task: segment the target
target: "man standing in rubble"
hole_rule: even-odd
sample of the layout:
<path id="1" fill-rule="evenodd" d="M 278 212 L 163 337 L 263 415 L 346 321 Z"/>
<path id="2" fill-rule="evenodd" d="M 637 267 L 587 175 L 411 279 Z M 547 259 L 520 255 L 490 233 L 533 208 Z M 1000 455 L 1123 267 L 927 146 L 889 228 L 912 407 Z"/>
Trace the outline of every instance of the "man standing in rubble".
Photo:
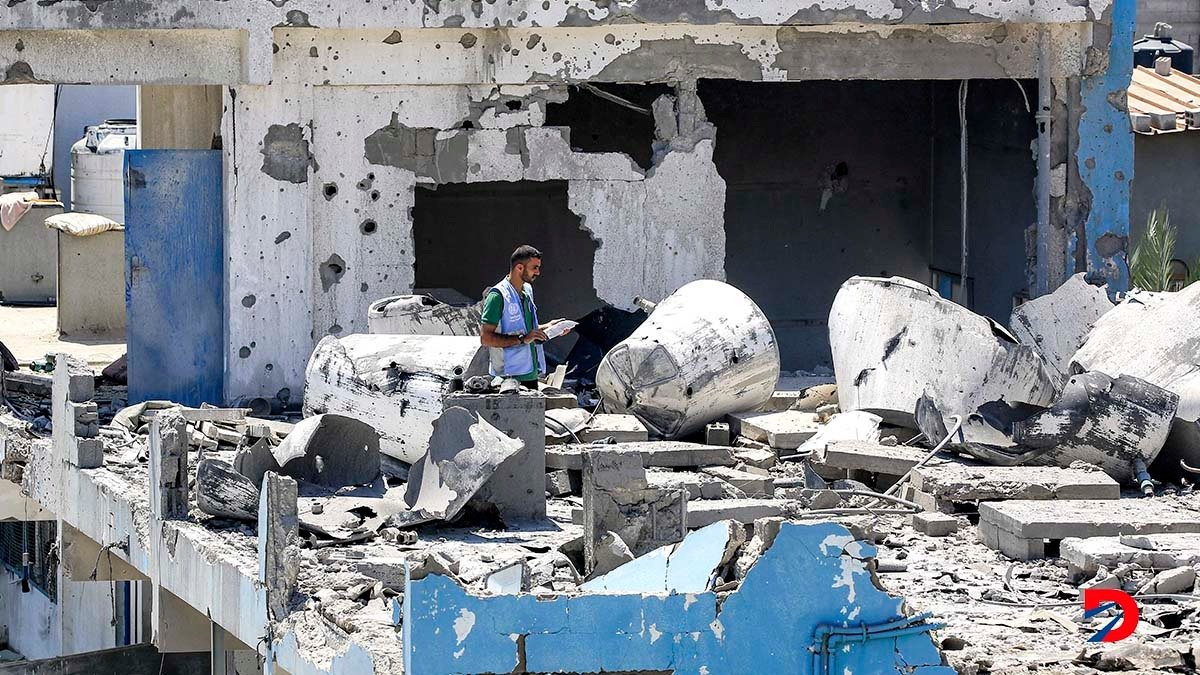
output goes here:
<path id="1" fill-rule="evenodd" d="M 542 253 L 530 245 L 522 245 L 513 252 L 510 259 L 510 272 L 506 277 L 486 291 L 482 313 L 481 342 L 490 351 L 490 371 L 492 375 L 516 379 L 524 387 L 537 390 L 539 375 L 547 370 L 542 343 L 548 339 L 545 331 L 563 319 L 556 319 L 546 324 L 539 324 L 531 282 L 540 275 Z"/>

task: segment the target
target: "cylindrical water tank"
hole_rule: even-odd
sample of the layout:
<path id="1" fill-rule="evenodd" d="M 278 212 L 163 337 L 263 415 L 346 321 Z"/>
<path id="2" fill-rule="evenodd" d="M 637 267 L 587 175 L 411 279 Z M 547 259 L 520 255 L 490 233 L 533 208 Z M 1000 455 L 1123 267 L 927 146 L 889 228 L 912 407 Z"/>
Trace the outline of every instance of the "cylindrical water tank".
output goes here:
<path id="1" fill-rule="evenodd" d="M 686 284 L 656 306 L 646 321 L 628 338 L 612 349 L 600 363 L 595 380 L 607 411 L 632 413 L 654 432 L 670 440 L 698 430 L 727 414 L 756 409 L 770 398 L 780 375 L 780 360 L 776 337 L 764 313 L 749 297 L 734 287 L 716 280 L 700 280 Z"/>
<path id="2" fill-rule="evenodd" d="M 352 334 L 341 338 L 329 336 L 322 339 L 311 356 L 306 369 L 303 409 L 305 417 L 327 413 L 341 414 L 368 423 L 380 433 L 380 452 L 406 462 L 413 463 L 426 452 L 433 429 L 433 422 L 442 414 L 444 397 L 461 387 L 462 381 L 474 375 L 487 375 L 488 353 L 477 337 L 445 336 Z"/>
<path id="3" fill-rule="evenodd" d="M 87 127 L 85 136 L 73 145 L 71 151 L 72 211 L 102 215 L 120 223 L 124 223 L 123 159 L 125 150 L 137 148 L 137 126 L 135 120 L 113 119 L 99 125 Z"/>

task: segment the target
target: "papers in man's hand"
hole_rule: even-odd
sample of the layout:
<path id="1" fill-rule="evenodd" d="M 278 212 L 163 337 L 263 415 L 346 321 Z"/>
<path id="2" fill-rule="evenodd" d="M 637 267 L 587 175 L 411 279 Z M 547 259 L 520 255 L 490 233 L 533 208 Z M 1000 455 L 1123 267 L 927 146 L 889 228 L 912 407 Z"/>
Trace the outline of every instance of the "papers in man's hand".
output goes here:
<path id="1" fill-rule="evenodd" d="M 548 339 L 553 339 L 561 336 L 578 325 L 577 322 L 569 320 L 564 320 L 550 326 L 544 331 Z"/>

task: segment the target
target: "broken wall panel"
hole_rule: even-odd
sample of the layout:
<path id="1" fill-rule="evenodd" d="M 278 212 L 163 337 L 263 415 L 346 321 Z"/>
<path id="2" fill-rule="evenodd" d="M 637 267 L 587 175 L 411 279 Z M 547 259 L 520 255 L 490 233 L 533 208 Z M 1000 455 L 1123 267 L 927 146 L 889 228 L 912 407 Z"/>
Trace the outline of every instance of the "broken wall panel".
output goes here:
<path id="1" fill-rule="evenodd" d="M 628 593 L 541 597 L 525 594 L 491 597 L 472 596 L 447 576 L 433 575 L 406 584 L 405 603 L 393 612 L 408 636 L 408 653 L 414 672 L 437 673 L 509 672 L 522 663 L 531 672 L 671 671 L 676 672 L 877 672 L 883 663 L 932 675 L 951 674 L 918 617 L 906 617 L 900 601 L 877 587 L 867 566 L 875 548 L 856 539 L 845 527 L 831 523 L 808 525 L 784 523 L 773 544 L 749 571 L 739 589 L 725 597 L 719 606 L 713 592 L 661 595 Z M 827 643 L 820 637 L 841 627 L 881 626 L 891 622 L 914 627 L 906 635 L 880 640 Z M 799 577 L 813 587 L 829 589 L 804 605 L 783 601 Z M 770 649 L 763 649 L 762 638 L 781 626 L 793 627 L 796 640 L 774 641 Z"/>

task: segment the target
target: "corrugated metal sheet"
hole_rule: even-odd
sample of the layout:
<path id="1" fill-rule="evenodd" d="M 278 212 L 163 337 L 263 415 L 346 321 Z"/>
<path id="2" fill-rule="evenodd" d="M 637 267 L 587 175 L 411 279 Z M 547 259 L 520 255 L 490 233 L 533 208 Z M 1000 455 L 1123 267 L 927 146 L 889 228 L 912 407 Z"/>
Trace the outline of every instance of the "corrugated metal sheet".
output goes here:
<path id="1" fill-rule="evenodd" d="M 1180 70 L 1172 69 L 1169 75 L 1160 75 L 1150 68 L 1135 67 L 1127 94 L 1128 109 L 1135 133 L 1154 134 L 1200 129 L 1200 80 Z M 1146 118 L 1173 114 L 1175 121 L 1174 127 L 1164 124 L 1148 127 L 1151 121 Z"/>

